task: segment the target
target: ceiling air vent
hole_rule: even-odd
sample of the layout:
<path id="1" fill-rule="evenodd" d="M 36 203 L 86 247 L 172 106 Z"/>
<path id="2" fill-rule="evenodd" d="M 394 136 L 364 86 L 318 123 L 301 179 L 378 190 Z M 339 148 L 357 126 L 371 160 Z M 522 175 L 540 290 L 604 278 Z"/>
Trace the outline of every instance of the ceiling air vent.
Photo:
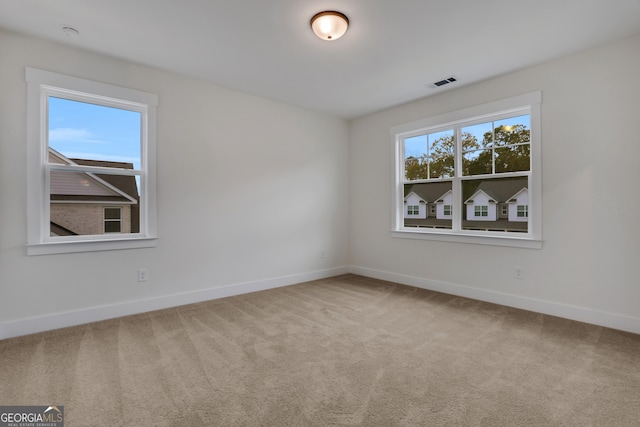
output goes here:
<path id="1" fill-rule="evenodd" d="M 440 87 L 447 84 L 452 83 L 457 81 L 457 79 L 455 76 L 451 76 L 449 77 L 433 83 L 432 86 L 433 87 Z"/>

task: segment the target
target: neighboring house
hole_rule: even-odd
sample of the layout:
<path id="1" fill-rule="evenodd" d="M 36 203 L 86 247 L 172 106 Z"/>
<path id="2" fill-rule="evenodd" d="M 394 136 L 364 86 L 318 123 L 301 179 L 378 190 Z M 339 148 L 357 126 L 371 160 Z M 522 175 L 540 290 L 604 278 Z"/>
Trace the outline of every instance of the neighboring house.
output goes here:
<path id="1" fill-rule="evenodd" d="M 524 188 L 510 198 L 507 203 L 509 204 L 508 213 L 508 221 L 515 222 L 528 222 L 528 188 Z"/>
<path id="2" fill-rule="evenodd" d="M 91 235 L 109 233 L 139 233 L 139 196 L 135 176 L 129 176 L 59 171 L 52 171 L 50 175 L 50 232 L 51 236 L 76 235 Z M 80 159 L 70 159 L 49 148 L 49 163 L 134 169 L 130 163 Z"/>
<path id="3" fill-rule="evenodd" d="M 412 191 L 404 199 L 404 218 L 421 219 L 427 218 L 427 208 L 428 202 L 417 194 Z"/>
<path id="4" fill-rule="evenodd" d="M 436 200 L 436 219 L 452 219 L 453 215 L 453 194 L 451 190 L 449 190 Z"/>
<path id="5" fill-rule="evenodd" d="M 497 231 L 526 232 L 528 228 L 528 198 L 527 177 L 520 178 L 490 179 L 480 181 L 467 181 L 467 194 L 472 193 L 464 202 L 465 208 L 463 215 L 462 227 L 466 230 L 482 230 Z M 453 215 L 453 197 L 450 182 L 431 182 L 405 185 L 404 210 L 404 226 L 409 227 L 451 228 Z"/>
<path id="6" fill-rule="evenodd" d="M 528 199 L 527 178 L 516 178 L 514 179 L 493 179 L 481 181 L 473 193 L 464 203 L 466 206 L 466 221 L 491 221 L 506 220 L 510 222 L 528 222 Z"/>
<path id="7" fill-rule="evenodd" d="M 486 191 L 479 189 L 468 199 L 464 202 L 466 206 L 466 219 L 470 221 L 496 221 L 498 218 L 498 203 L 497 198 L 487 193 Z M 503 215 L 503 211 L 501 209 L 501 215 Z"/>
<path id="8" fill-rule="evenodd" d="M 423 183 L 412 185 L 408 191 L 404 198 L 404 219 L 424 219 L 431 218 L 449 220 L 452 218 L 452 195 L 450 183 Z"/>

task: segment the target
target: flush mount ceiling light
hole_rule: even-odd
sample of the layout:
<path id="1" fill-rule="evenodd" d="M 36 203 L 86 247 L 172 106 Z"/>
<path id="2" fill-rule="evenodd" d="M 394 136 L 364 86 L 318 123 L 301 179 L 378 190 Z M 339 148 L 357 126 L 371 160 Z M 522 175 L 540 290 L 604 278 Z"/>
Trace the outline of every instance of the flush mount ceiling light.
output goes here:
<path id="1" fill-rule="evenodd" d="M 63 26 L 62 29 L 63 32 L 66 36 L 71 37 L 78 37 L 79 35 L 79 31 L 76 29 L 70 26 Z"/>
<path id="2" fill-rule="evenodd" d="M 311 18 L 310 24 L 313 31 L 318 37 L 324 40 L 332 41 L 337 39 L 344 35 L 347 30 L 349 23 L 349 19 L 342 13 L 335 11 L 324 11 L 319 13 L 318 13 Z"/>

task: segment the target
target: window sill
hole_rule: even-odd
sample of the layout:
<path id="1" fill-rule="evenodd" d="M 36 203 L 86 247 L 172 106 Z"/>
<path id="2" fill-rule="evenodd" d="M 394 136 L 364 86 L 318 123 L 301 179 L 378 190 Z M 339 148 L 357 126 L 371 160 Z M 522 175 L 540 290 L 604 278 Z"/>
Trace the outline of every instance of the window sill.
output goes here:
<path id="1" fill-rule="evenodd" d="M 35 244 L 31 244 L 27 245 L 27 256 L 69 253 L 88 252 L 112 250 L 148 248 L 157 246 L 157 238 L 129 238 L 127 239 L 99 240 L 67 241 L 61 242 L 50 242 Z"/>
<path id="2" fill-rule="evenodd" d="M 391 237 L 396 238 L 427 240 L 449 242 L 486 245 L 521 248 L 538 249 L 542 249 L 542 240 L 531 238 L 504 236 L 493 236 L 457 233 L 456 234 L 444 232 L 430 232 L 404 230 L 400 231 L 391 231 Z"/>

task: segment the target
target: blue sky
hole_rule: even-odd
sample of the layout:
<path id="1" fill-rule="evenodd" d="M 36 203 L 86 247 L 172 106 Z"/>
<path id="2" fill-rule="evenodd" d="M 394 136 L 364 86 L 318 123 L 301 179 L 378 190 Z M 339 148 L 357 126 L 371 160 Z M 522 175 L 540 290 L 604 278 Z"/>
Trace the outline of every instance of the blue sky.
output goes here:
<path id="1" fill-rule="evenodd" d="M 430 147 L 433 143 L 442 137 L 446 136 L 450 137 L 453 136 L 453 129 L 445 131 L 421 135 L 405 139 L 405 158 L 412 156 L 416 158 L 428 153 L 427 147 Z"/>
<path id="2" fill-rule="evenodd" d="M 133 163 L 135 169 L 140 169 L 141 114 L 137 112 L 91 104 L 53 97 L 49 97 L 49 146 L 69 158 L 76 158 L 113 161 Z"/>

